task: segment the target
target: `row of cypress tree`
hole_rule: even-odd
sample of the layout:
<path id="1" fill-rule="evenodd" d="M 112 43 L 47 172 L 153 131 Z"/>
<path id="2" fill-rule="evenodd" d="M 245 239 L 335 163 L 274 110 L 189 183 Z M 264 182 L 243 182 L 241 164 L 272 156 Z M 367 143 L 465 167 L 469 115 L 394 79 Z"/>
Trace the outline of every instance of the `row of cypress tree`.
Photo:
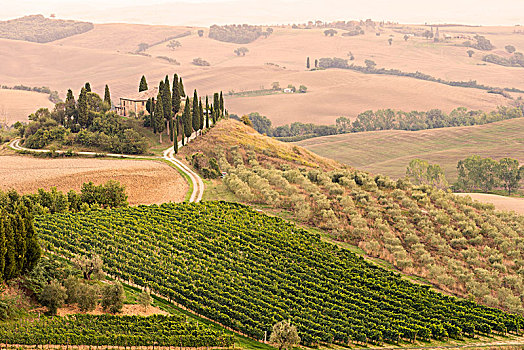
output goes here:
<path id="1" fill-rule="evenodd" d="M 19 203 L 6 207 L 0 207 L 0 281 L 6 281 L 15 278 L 32 270 L 36 265 L 41 255 L 41 249 L 38 242 L 37 235 L 34 229 L 33 218 L 26 207 Z"/>
<path id="2" fill-rule="evenodd" d="M 164 80 L 159 82 L 158 93 L 155 99 L 151 98 L 147 101 L 146 108 L 150 115 L 150 125 L 153 129 L 154 133 L 158 133 L 160 141 L 162 143 L 162 133 L 167 129 L 170 139 L 174 144 L 175 152 L 178 152 L 178 140 L 180 134 L 182 142 L 183 145 L 193 132 L 198 132 L 215 124 L 217 120 L 227 114 L 224 108 L 224 102 L 222 92 L 213 94 L 213 104 L 210 104 L 207 95 L 205 101 L 205 110 L 202 101 L 195 88 L 192 100 L 185 93 L 182 78 L 179 78 L 177 74 L 174 74 L 172 88 L 167 74 Z M 147 81 L 143 75 L 139 85 L 139 91 L 144 91 L 148 89 Z M 180 114 L 183 103 L 185 108 Z M 186 97 L 184 102 L 182 97 Z"/>

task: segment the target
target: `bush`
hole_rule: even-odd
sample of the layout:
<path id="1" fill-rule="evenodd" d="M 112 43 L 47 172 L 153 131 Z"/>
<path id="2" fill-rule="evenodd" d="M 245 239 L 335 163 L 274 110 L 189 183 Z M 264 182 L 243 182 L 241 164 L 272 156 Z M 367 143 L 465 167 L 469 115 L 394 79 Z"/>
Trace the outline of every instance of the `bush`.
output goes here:
<path id="1" fill-rule="evenodd" d="M 117 313 L 121 311 L 125 297 L 124 289 L 120 282 L 116 282 L 114 283 L 105 285 L 102 289 L 102 297 L 101 304 L 104 310 L 108 311 L 112 313 Z"/>
<path id="2" fill-rule="evenodd" d="M 199 57 L 193 59 L 192 64 L 198 66 L 210 66 L 210 63 L 203 59 Z"/>
<path id="3" fill-rule="evenodd" d="M 48 308 L 48 312 L 52 315 L 56 315 L 58 308 L 64 305 L 67 295 L 65 288 L 58 283 L 55 279 L 45 286 L 39 296 L 40 303 Z"/>

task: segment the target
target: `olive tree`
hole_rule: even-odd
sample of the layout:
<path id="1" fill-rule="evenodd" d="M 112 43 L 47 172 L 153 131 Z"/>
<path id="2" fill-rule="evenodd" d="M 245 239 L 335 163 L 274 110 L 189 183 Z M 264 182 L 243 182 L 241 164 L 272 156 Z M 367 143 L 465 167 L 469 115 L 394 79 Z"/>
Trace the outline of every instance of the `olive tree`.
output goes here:
<path id="1" fill-rule="evenodd" d="M 63 306 L 67 296 L 65 289 L 58 281 L 54 280 L 45 286 L 39 296 L 40 303 L 48 308 L 48 313 L 55 316 L 59 307 Z"/>
<path id="2" fill-rule="evenodd" d="M 103 287 L 102 292 L 102 305 L 103 309 L 112 313 L 116 313 L 121 311 L 125 297 L 124 289 L 121 283 L 117 282 L 113 284 L 108 284 Z"/>
<path id="3" fill-rule="evenodd" d="M 285 320 L 277 323 L 273 326 L 270 338 L 270 342 L 278 345 L 280 350 L 284 348 L 287 349 L 301 342 L 300 341 L 296 327 L 291 325 L 291 320 Z"/>

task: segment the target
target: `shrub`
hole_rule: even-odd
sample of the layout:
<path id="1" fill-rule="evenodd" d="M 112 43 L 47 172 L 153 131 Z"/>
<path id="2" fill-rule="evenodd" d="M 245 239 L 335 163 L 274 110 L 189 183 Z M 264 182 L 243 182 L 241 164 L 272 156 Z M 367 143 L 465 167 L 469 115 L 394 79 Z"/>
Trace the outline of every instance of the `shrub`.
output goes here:
<path id="1" fill-rule="evenodd" d="M 117 313 L 121 311 L 125 297 L 124 289 L 120 282 L 115 282 L 117 283 L 109 284 L 105 285 L 102 289 L 102 297 L 101 304 L 104 310 L 108 311 L 112 313 Z"/>
<path id="2" fill-rule="evenodd" d="M 67 297 L 66 291 L 64 287 L 58 283 L 55 279 L 45 286 L 39 296 L 40 303 L 48 308 L 48 312 L 52 315 L 56 315 L 57 309 L 63 305 Z"/>

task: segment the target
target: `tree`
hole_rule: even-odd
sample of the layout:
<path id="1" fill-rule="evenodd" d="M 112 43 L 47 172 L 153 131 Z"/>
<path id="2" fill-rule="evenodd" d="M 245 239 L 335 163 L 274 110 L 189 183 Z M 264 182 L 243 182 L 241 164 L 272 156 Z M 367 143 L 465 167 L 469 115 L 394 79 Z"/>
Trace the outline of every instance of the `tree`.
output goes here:
<path id="1" fill-rule="evenodd" d="M 393 41 L 392 37 L 391 39 L 390 37 L 388 40 L 389 45 L 391 46 Z"/>
<path id="2" fill-rule="evenodd" d="M 165 123 L 168 127 L 172 117 L 172 100 L 170 84 L 168 76 L 166 75 L 163 86 L 162 87 L 162 96 L 163 110 Z M 168 130 L 169 134 L 170 130 Z"/>
<path id="3" fill-rule="evenodd" d="M 86 128 L 88 127 L 89 117 L 88 105 L 87 96 L 87 91 L 85 87 L 84 86 L 81 90 L 78 100 L 78 123 L 82 126 L 80 127 Z"/>
<path id="4" fill-rule="evenodd" d="M 280 86 L 279 82 L 273 82 L 272 85 L 272 90 L 273 90 L 277 91 L 281 89 Z"/>
<path id="5" fill-rule="evenodd" d="M 103 287 L 102 291 L 102 295 L 101 304 L 104 310 L 114 313 L 120 312 L 123 306 L 123 303 L 125 299 L 125 295 L 123 287 L 120 282 L 117 282 L 113 284 L 108 284 Z"/>
<path id="6" fill-rule="evenodd" d="M 490 158 L 484 158 L 484 159 L 477 155 L 473 155 L 463 160 L 459 161 L 457 165 L 458 173 L 458 179 L 456 185 L 459 189 L 466 190 L 481 189 L 486 192 L 491 190 L 498 184 L 498 163 Z"/>
<path id="7" fill-rule="evenodd" d="M 196 89 L 195 88 L 192 104 L 193 102 L 192 109 L 192 128 L 196 133 L 199 129 L 200 125 L 200 111 L 199 106 L 198 97 Z"/>
<path id="8" fill-rule="evenodd" d="M 248 126 L 253 127 L 253 125 L 248 115 L 243 115 L 240 119 L 242 123 L 243 123 Z"/>
<path id="9" fill-rule="evenodd" d="M 192 117 L 189 97 L 186 98 L 186 99 L 183 117 L 183 127 L 184 135 L 188 138 L 191 136 L 192 132 Z"/>
<path id="10" fill-rule="evenodd" d="M 304 85 L 300 85 L 299 88 L 299 92 L 302 93 L 306 93 L 307 91 L 307 87 Z"/>
<path id="11" fill-rule="evenodd" d="M 310 59 L 311 58 L 307 57 L 306 64 L 306 68 L 309 69 L 310 69 Z"/>
<path id="12" fill-rule="evenodd" d="M 176 48 L 181 46 L 181 43 L 179 41 L 175 40 L 171 40 L 168 44 L 167 47 L 172 49 L 175 50 Z"/>
<path id="13" fill-rule="evenodd" d="M 300 338 L 297 331 L 296 327 L 291 325 L 291 321 L 289 320 L 287 321 L 281 321 L 277 323 L 273 326 L 272 331 L 270 337 L 270 342 L 278 345 L 280 350 L 289 348 L 295 345 L 300 343 Z"/>
<path id="14" fill-rule="evenodd" d="M 172 105 L 173 115 L 177 115 L 180 110 L 181 102 L 181 97 L 180 93 L 178 77 L 175 73 L 173 78 L 172 95 Z"/>
<path id="15" fill-rule="evenodd" d="M 63 306 L 67 296 L 65 288 L 58 283 L 55 279 L 48 284 L 44 287 L 39 296 L 40 303 L 48 308 L 48 313 L 55 316 L 59 307 Z"/>
<path id="16" fill-rule="evenodd" d="M 186 97 L 186 96 L 185 92 L 182 78 L 180 76 L 180 80 L 178 85 L 179 85 L 180 96 L 182 97 Z"/>
<path id="17" fill-rule="evenodd" d="M 249 52 L 249 49 L 245 47 L 241 47 L 236 49 L 235 48 L 234 52 L 237 56 L 241 56 L 239 55 L 245 56 L 246 53 Z"/>
<path id="18" fill-rule="evenodd" d="M 205 114 L 206 116 L 206 128 L 208 128 L 210 127 L 209 118 L 209 106 L 208 97 L 206 94 Z"/>
<path id="19" fill-rule="evenodd" d="M 201 131 L 204 127 L 204 115 L 202 102 L 200 97 L 199 102 L 199 128 Z"/>
<path id="20" fill-rule="evenodd" d="M 174 153 L 177 154 L 178 154 L 178 136 L 177 127 L 176 125 L 173 129 L 173 135 L 174 149 Z M 178 124 L 178 117 L 176 120 L 176 124 Z M 183 138 L 183 135 L 182 136 Z"/>
<path id="21" fill-rule="evenodd" d="M 403 37 L 406 42 L 408 41 L 409 37 L 409 35 L 405 34 L 407 35 L 403 35 L 405 36 Z"/>
<path id="22" fill-rule="evenodd" d="M 318 68 L 318 59 L 315 59 L 315 68 Z"/>
<path id="23" fill-rule="evenodd" d="M 442 169 L 438 164 L 430 164 L 426 161 L 419 159 L 414 159 L 410 161 L 410 162 L 406 170 L 406 174 L 414 184 L 421 185 L 430 185 L 440 189 L 444 189 L 449 186 Z"/>
<path id="24" fill-rule="evenodd" d="M 76 296 L 77 303 L 81 311 L 91 311 L 95 309 L 98 302 L 99 296 L 99 289 L 97 285 L 92 285 L 85 283 L 79 283 L 76 290 L 77 295 Z"/>
<path id="25" fill-rule="evenodd" d="M 506 51 L 511 54 L 515 52 L 516 50 L 516 48 L 512 45 L 506 45 L 505 48 Z"/>
<path id="26" fill-rule="evenodd" d="M 199 37 L 203 37 L 204 33 L 204 30 L 198 30 L 198 35 Z"/>
<path id="27" fill-rule="evenodd" d="M 516 190 L 520 187 L 519 185 L 523 175 L 524 175 L 524 166 L 520 168 L 518 160 L 509 158 L 503 158 L 499 160 L 498 171 L 498 177 L 502 183 L 509 195 L 511 195 L 512 191 Z"/>
<path id="28" fill-rule="evenodd" d="M 148 90 L 148 85 L 146 79 L 147 78 L 143 75 L 141 78 L 139 85 L 139 89 L 138 91 L 140 92 Z"/>
<path id="29" fill-rule="evenodd" d="M 149 293 L 145 290 L 141 292 L 138 297 L 138 303 L 142 306 L 143 306 L 145 311 L 147 311 L 148 307 L 151 305 L 152 301 L 152 299 Z"/>
<path id="30" fill-rule="evenodd" d="M 74 123 L 76 122 L 77 117 L 76 102 L 73 93 L 71 89 L 68 89 L 65 104 L 66 126 L 70 126 Z"/>
<path id="31" fill-rule="evenodd" d="M 220 91 L 219 102 L 219 109 L 221 113 L 220 115 L 223 116 L 224 114 L 225 109 L 224 106 L 224 102 L 223 95 L 222 91 Z"/>
<path id="32" fill-rule="evenodd" d="M 467 50 L 467 53 L 470 58 L 474 55 L 475 52 L 472 50 Z"/>
<path id="33" fill-rule="evenodd" d="M 365 62 L 366 67 L 368 70 L 372 70 L 375 69 L 376 65 L 376 63 L 372 60 L 366 59 Z"/>
<path id="34" fill-rule="evenodd" d="M 90 93 L 88 92 L 92 92 L 91 87 L 89 82 L 86 82 L 84 87 L 86 91 L 86 92 Z"/>
<path id="35" fill-rule="evenodd" d="M 334 29 L 329 29 L 324 31 L 325 36 L 328 36 L 333 37 L 336 33 L 337 35 L 338 31 Z"/>
<path id="36" fill-rule="evenodd" d="M 159 134 L 159 142 L 162 143 L 162 133 L 164 130 L 165 124 L 164 120 L 164 116 L 162 96 L 162 92 L 163 91 L 159 90 L 155 104 L 155 107 L 154 112 L 152 117 L 152 121 L 154 128 L 154 132 L 158 132 Z M 162 84 L 160 85 L 163 85 L 163 81 Z"/>
<path id="37" fill-rule="evenodd" d="M 110 91 L 108 85 L 106 84 L 105 86 L 104 101 L 108 105 L 110 109 L 112 105 L 112 103 L 110 95 Z"/>
<path id="38" fill-rule="evenodd" d="M 102 268 L 103 262 L 101 258 L 95 254 L 90 257 L 84 256 L 78 256 L 73 260 L 77 268 L 79 268 L 81 271 L 85 280 L 91 280 L 92 276 L 96 276 L 102 272 Z"/>
<path id="39" fill-rule="evenodd" d="M 423 34 L 424 37 L 428 40 L 432 38 L 433 38 L 434 35 L 432 31 L 426 30 Z"/>

